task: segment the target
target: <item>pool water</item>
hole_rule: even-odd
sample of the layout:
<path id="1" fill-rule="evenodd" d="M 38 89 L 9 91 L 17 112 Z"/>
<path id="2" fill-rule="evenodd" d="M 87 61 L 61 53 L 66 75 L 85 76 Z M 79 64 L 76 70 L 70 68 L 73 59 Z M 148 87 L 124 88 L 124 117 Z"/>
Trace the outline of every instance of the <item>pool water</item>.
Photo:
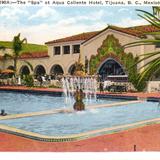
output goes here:
<path id="1" fill-rule="evenodd" d="M 82 133 L 89 131 L 101 129 L 106 128 L 133 123 L 141 121 L 146 120 L 157 118 L 160 118 L 160 108 L 157 103 L 149 102 L 143 102 L 141 103 L 131 104 L 122 106 L 114 107 L 92 109 L 88 109 L 84 111 L 80 112 L 66 113 L 61 113 L 49 115 L 24 118 L 15 119 L 9 120 L 2 120 L 1 119 L 0 124 L 3 124 L 25 130 L 37 133 L 44 135 L 57 136 L 61 136 L 73 134 Z"/>
<path id="2" fill-rule="evenodd" d="M 8 92 L 2 92 L 1 90 L 0 95 L 0 110 L 3 109 L 5 109 L 6 113 L 9 114 L 15 114 L 24 113 L 41 111 L 53 109 L 62 108 L 66 107 L 67 108 L 72 108 L 73 104 L 74 104 L 74 100 L 71 101 L 71 103 L 66 103 L 64 97 L 57 97 L 49 95 L 43 95 L 27 94 Z M 84 100 L 84 101 L 86 105 L 103 104 L 112 103 L 116 101 L 123 101 L 121 100 L 110 100 L 112 99 L 104 100 L 93 100 L 95 99 L 87 101 Z"/>

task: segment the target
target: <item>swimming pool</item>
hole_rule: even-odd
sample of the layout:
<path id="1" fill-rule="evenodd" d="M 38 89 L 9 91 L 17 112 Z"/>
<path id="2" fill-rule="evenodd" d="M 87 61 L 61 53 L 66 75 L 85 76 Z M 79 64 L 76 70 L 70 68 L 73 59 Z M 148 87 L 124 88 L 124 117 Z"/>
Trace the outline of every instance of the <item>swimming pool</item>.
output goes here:
<path id="1" fill-rule="evenodd" d="M 64 97 L 57 97 L 49 95 L 42 95 L 27 93 L 20 93 L 1 91 L 0 93 L 1 101 L 0 105 L 0 109 L 4 109 L 9 114 L 10 114 L 6 120 L 1 119 L 8 116 L 3 116 L 0 119 L 0 131 L 1 131 L 18 135 L 39 140 L 48 141 L 59 141 L 63 140 L 66 141 L 73 139 L 78 136 L 83 134 L 83 137 L 87 137 L 109 133 L 126 129 L 130 126 L 129 128 L 154 122 L 155 120 L 159 122 L 160 120 L 160 107 L 157 102 L 135 101 L 127 101 L 120 99 L 100 99 L 96 100 L 94 99 L 85 101 L 86 105 L 86 110 L 79 112 L 73 112 L 73 110 L 69 113 L 60 112 L 52 113 L 58 109 L 62 110 L 71 109 L 74 102 L 74 99 L 70 104 L 66 104 Z M 39 111 L 45 112 L 46 111 L 54 111 L 47 115 L 43 114 L 39 114 Z M 27 113 L 26 117 L 22 116 Z M 14 117 L 9 117 L 10 116 L 16 116 Z"/>
<path id="2" fill-rule="evenodd" d="M 64 99 L 64 97 L 58 97 L 47 95 L 30 94 L 9 92 L 1 91 L 0 94 L 0 110 L 3 109 L 5 109 L 6 113 L 9 114 L 17 114 L 22 113 L 35 112 L 53 109 L 62 108 L 72 108 L 74 101 L 74 100 L 67 104 Z M 104 104 L 123 101 L 123 100 L 104 99 L 100 99 L 96 100 L 92 99 L 91 101 L 85 101 L 85 104 L 88 105 Z"/>
<path id="3" fill-rule="evenodd" d="M 49 136 L 65 136 L 77 134 L 100 129 L 113 127 L 123 125 L 134 123 L 142 121 L 149 120 L 157 118 L 160 118 L 160 108 L 157 103 L 149 102 L 142 102 L 140 103 L 132 104 L 114 107 L 102 108 L 92 109 L 88 109 L 84 111 L 79 112 L 65 113 L 60 113 L 52 115 L 39 116 L 23 118 L 20 118 L 8 120 L 0 120 L 0 124 L 4 124 L 5 125 L 10 126 L 27 131 Z"/>

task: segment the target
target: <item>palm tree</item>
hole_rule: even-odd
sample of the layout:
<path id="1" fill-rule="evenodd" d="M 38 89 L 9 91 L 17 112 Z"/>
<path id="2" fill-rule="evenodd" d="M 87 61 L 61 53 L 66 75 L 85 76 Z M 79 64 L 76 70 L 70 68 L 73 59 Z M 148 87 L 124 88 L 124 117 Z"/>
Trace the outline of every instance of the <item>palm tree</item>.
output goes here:
<path id="1" fill-rule="evenodd" d="M 27 39 L 25 38 L 21 40 L 20 37 L 20 32 L 16 37 L 15 35 L 13 39 L 12 43 L 13 41 L 13 47 L 12 45 L 13 50 L 13 54 L 7 54 L 7 52 L 4 56 L 5 60 L 7 58 L 13 59 L 13 63 L 15 74 L 17 73 L 17 62 L 19 58 L 20 58 L 23 53 L 22 52 L 23 47 L 23 43 L 27 43 Z M 32 70 L 33 70 L 32 66 L 28 61 L 22 60 L 29 65 L 31 69 Z"/>
<path id="2" fill-rule="evenodd" d="M 160 7 L 154 6 L 152 7 L 153 11 L 153 15 L 158 16 L 159 18 L 160 14 Z"/>
<path id="3" fill-rule="evenodd" d="M 138 80 L 138 84 L 141 84 L 142 81 L 147 78 L 148 79 L 152 78 L 152 76 L 158 73 L 160 73 L 160 51 L 154 51 L 156 52 L 147 53 L 140 55 L 140 60 L 134 65 L 136 65 L 145 60 L 148 60 L 148 62 L 142 66 L 141 67 L 140 69 L 143 68 L 145 69 L 140 73 Z M 160 29 L 160 7 L 153 7 L 153 13 L 151 13 L 141 10 L 136 10 L 139 12 L 138 16 L 139 16 L 147 21 L 152 25 Z M 137 41 L 132 43 L 127 43 L 129 44 L 124 45 L 124 48 L 133 47 L 133 46 L 148 45 L 160 45 L 160 31 L 156 31 L 158 32 L 147 33 L 145 34 L 153 35 L 154 37 L 154 39 L 150 39 Z"/>

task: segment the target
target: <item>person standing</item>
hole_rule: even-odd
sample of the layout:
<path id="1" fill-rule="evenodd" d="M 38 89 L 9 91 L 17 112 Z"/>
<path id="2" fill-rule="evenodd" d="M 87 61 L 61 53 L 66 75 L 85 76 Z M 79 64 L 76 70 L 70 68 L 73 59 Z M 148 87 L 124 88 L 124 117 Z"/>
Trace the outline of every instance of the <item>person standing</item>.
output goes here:
<path id="1" fill-rule="evenodd" d="M 101 80 L 99 86 L 100 92 L 103 92 L 104 91 L 103 86 L 103 82 Z"/>

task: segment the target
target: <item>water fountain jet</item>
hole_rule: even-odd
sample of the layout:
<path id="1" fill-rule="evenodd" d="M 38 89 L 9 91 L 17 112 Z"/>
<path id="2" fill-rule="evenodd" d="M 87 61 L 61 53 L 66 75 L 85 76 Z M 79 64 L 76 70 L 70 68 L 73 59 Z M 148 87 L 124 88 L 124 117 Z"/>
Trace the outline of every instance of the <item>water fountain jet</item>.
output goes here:
<path id="1" fill-rule="evenodd" d="M 77 111 L 80 111 L 85 110 L 85 103 L 84 105 L 83 100 L 85 97 L 87 101 L 91 99 L 92 96 L 96 97 L 97 84 L 96 77 L 86 75 L 86 74 L 84 71 L 84 67 L 82 63 L 80 61 L 80 56 L 78 62 L 75 63 L 75 70 L 73 76 L 66 76 L 62 78 L 63 88 L 65 96 L 66 103 L 67 101 L 71 102 L 71 98 L 74 97 L 75 101 L 75 102 L 73 105 L 73 109 Z"/>

